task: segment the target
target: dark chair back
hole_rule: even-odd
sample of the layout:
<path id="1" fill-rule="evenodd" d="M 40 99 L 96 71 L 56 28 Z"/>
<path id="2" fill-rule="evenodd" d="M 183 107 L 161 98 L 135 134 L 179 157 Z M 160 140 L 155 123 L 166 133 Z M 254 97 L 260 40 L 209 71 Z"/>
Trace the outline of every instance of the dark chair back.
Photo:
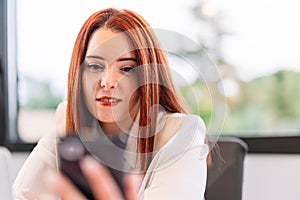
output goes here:
<path id="1" fill-rule="evenodd" d="M 221 137 L 214 141 L 214 139 L 209 139 L 209 143 L 215 144 L 214 143 L 218 144 L 214 146 L 211 154 L 212 162 L 210 166 L 208 166 L 207 179 L 207 183 L 205 195 L 205 200 L 241 200 L 242 198 L 243 175 L 244 169 L 244 158 L 246 153 L 248 149 L 247 144 L 239 138 L 231 137 Z"/>

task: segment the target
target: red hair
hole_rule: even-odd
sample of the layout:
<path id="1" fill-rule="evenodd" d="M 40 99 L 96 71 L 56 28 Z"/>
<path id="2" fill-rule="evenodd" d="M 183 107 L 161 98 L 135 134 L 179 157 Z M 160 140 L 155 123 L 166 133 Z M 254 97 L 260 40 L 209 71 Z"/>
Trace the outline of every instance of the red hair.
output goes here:
<path id="1" fill-rule="evenodd" d="M 137 89 L 140 95 L 139 102 L 140 110 L 139 125 L 146 128 L 139 132 L 140 136 L 137 140 L 138 149 L 139 153 L 144 153 L 141 162 L 142 170 L 145 172 L 150 161 L 151 162 L 154 143 L 157 116 L 159 111 L 159 106 L 168 112 L 172 113 L 179 112 L 185 112 L 175 91 L 175 88 L 170 73 L 165 53 L 161 48 L 159 43 L 156 37 L 152 31 L 149 25 L 140 15 L 128 10 L 120 10 L 109 8 L 110 9 L 100 10 L 89 17 L 82 27 L 77 37 L 74 47 L 68 77 L 68 99 L 66 119 L 66 128 L 67 134 L 74 134 L 78 133 L 78 124 L 85 117 L 93 117 L 84 115 L 88 111 L 82 98 L 80 71 L 82 67 L 81 66 L 84 61 L 88 43 L 93 32 L 100 28 L 105 28 L 115 32 L 125 32 L 127 36 L 132 43 L 137 60 L 138 66 L 145 66 L 138 68 L 138 80 L 141 86 Z"/>

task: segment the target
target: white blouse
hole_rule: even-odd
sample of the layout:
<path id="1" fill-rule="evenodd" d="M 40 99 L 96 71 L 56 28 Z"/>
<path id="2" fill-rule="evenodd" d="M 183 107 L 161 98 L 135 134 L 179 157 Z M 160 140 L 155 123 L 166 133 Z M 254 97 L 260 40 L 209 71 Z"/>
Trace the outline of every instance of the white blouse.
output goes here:
<path id="1" fill-rule="evenodd" d="M 181 200 L 183 199 L 196 200 L 204 199 L 204 195 L 206 184 L 206 174 L 207 172 L 206 159 L 208 152 L 208 146 L 204 143 L 205 133 L 206 132 L 204 122 L 199 116 L 188 114 L 159 112 L 157 123 L 156 139 L 154 145 L 154 156 L 142 181 L 139 193 L 141 199 L 148 200 L 155 200 L 160 199 L 169 200 Z M 58 137 L 64 135 L 65 125 L 66 102 L 59 104 L 56 113 L 56 126 L 53 132 L 42 137 L 27 159 L 16 177 L 13 188 L 16 199 L 22 200 L 43 199 L 49 192 L 46 185 L 43 180 L 43 176 L 47 170 L 52 169 L 58 170 L 58 166 L 56 150 L 56 142 Z M 130 132 L 126 148 L 130 152 L 136 152 L 136 143 L 135 137 L 137 134 L 138 126 L 134 124 Z M 130 166 L 134 169 L 139 168 L 139 158 L 134 154 L 128 154 L 125 159 Z"/>

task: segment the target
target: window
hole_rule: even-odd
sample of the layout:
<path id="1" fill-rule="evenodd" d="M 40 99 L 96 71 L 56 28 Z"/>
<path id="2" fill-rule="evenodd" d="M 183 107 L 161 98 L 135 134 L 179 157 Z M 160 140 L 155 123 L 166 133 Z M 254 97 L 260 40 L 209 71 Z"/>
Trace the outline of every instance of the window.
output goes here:
<path id="1" fill-rule="evenodd" d="M 236 0 L 216 1 L 199 1 L 195 0 L 188 3 L 182 0 L 176 2 L 164 1 L 135 2 L 125 1 L 104 2 L 90 1 L 47 1 L 29 0 L 25 2 L 20 0 L 10 1 L 1 0 L 3 12 L 1 18 L 1 49 L 1 88 L 9 89 L 0 91 L 3 96 L 0 100 L 1 109 L 6 110 L 6 115 L 1 114 L 1 118 L 6 119 L 8 125 L 1 125 L 1 131 L 5 129 L 9 134 L 8 140 L 12 142 L 34 143 L 44 134 L 52 129 L 54 122 L 54 114 L 57 104 L 66 99 L 67 85 L 67 76 L 73 45 L 78 32 L 85 19 L 92 13 L 106 7 L 128 8 L 140 13 L 154 28 L 172 31 L 174 36 L 183 37 L 167 52 L 172 71 L 182 94 L 192 111 L 202 116 L 208 126 L 210 134 L 234 135 L 256 144 L 265 139 L 279 138 L 279 142 L 285 138 L 292 139 L 297 138 L 300 134 L 300 107 L 296 105 L 300 102 L 300 85 L 296 83 L 300 78 L 300 65 L 297 53 L 297 48 L 300 44 L 298 22 L 297 2 L 283 0 L 274 2 L 266 1 L 252 1 L 240 2 Z M 166 11 L 165 7 L 173 7 Z"/>

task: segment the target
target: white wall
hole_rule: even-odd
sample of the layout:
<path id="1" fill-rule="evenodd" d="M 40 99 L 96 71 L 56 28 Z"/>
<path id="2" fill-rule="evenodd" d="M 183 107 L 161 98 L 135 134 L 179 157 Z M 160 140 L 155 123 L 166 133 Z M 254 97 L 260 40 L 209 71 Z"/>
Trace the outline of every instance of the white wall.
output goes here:
<path id="1" fill-rule="evenodd" d="M 269 154 L 250 154 L 245 157 L 245 168 L 244 179 L 243 200 L 300 200 L 300 155 L 291 155 Z"/>
<path id="2" fill-rule="evenodd" d="M 245 164 L 243 192 L 243 200 L 300 200 L 300 155 L 291 155 L 269 154 L 250 154 L 245 157 Z M 13 153 L 13 164 L 15 173 L 14 177 L 18 171 L 28 155 L 29 154 L 17 153 Z"/>
<path id="3" fill-rule="evenodd" d="M 19 153 L 12 153 L 12 165 L 14 169 L 12 170 L 13 172 L 13 176 L 12 174 L 13 180 L 14 180 L 19 170 L 25 161 L 29 154 L 30 153 L 21 153 L 17 152 Z"/>

